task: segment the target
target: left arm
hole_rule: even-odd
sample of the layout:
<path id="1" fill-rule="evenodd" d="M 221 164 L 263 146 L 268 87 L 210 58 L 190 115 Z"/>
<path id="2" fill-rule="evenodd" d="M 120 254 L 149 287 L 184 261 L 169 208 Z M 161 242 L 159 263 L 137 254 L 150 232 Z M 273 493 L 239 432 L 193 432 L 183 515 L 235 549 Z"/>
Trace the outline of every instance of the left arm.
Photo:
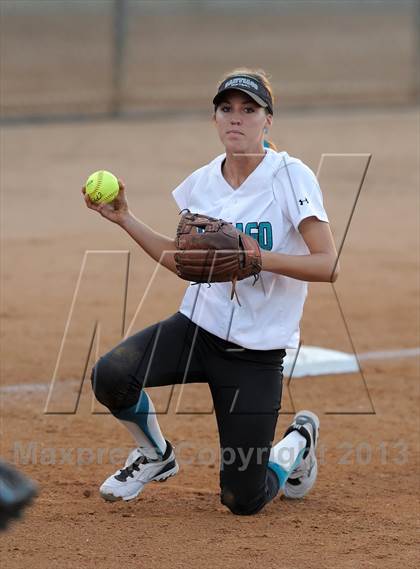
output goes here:
<path id="1" fill-rule="evenodd" d="M 339 272 L 339 264 L 337 260 L 337 253 L 330 227 L 328 223 L 318 220 L 314 215 L 303 220 L 299 225 L 299 230 L 310 252 L 310 255 L 290 255 L 261 250 L 262 260 L 262 270 L 279 274 L 299 280 L 310 282 L 336 282 Z"/>

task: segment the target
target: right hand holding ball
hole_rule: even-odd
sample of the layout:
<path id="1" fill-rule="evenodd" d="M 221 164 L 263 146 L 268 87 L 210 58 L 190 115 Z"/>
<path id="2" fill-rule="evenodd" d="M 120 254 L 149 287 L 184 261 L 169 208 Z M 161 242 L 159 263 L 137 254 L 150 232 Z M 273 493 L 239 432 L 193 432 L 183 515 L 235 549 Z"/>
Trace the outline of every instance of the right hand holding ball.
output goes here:
<path id="1" fill-rule="evenodd" d="M 86 192 L 94 203 L 109 203 L 115 199 L 119 192 L 119 186 L 117 178 L 111 173 L 105 170 L 100 170 L 90 175 L 85 184 Z"/>
<path id="2" fill-rule="evenodd" d="M 82 193 L 84 196 L 85 202 L 88 208 L 98 212 L 107 219 L 115 223 L 122 223 L 125 217 L 129 214 L 127 201 L 125 195 L 125 187 L 123 182 L 115 177 L 112 173 L 102 170 L 90 175 L 82 189 Z"/>

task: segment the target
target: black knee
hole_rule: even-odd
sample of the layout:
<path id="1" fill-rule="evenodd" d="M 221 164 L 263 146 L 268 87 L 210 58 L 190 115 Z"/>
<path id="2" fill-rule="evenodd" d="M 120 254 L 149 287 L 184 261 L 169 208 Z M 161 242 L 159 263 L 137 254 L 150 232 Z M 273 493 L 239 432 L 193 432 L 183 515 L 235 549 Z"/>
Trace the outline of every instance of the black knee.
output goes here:
<path id="1" fill-rule="evenodd" d="M 127 366 L 125 361 L 112 351 L 100 358 L 92 368 L 91 377 L 92 388 L 97 400 L 113 412 L 132 405 L 136 404 L 142 387 L 136 378 L 130 374 L 131 370 Z"/>
<path id="2" fill-rule="evenodd" d="M 115 408 L 117 403 L 116 399 L 115 386 L 116 388 L 115 381 L 116 379 L 103 357 L 97 361 L 97 363 L 92 367 L 91 378 L 92 388 L 96 398 L 103 405 L 110 409 Z"/>
<path id="3" fill-rule="evenodd" d="M 241 495 L 232 491 L 229 488 L 223 487 L 221 493 L 221 503 L 229 508 L 232 513 L 236 515 L 253 515 L 259 512 L 265 505 L 266 501 L 264 496 L 253 496 Z"/>

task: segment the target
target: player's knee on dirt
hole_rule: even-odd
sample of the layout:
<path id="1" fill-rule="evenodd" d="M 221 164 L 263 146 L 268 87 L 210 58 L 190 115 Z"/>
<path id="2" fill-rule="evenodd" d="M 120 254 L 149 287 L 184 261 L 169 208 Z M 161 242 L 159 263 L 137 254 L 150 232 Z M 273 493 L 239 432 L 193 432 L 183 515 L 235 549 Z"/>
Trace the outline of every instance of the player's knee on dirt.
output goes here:
<path id="1" fill-rule="evenodd" d="M 259 512 L 265 506 L 265 501 L 263 496 L 252 496 L 240 495 L 225 487 L 223 487 L 221 493 L 221 503 L 228 507 L 231 512 L 236 515 L 253 515 Z"/>

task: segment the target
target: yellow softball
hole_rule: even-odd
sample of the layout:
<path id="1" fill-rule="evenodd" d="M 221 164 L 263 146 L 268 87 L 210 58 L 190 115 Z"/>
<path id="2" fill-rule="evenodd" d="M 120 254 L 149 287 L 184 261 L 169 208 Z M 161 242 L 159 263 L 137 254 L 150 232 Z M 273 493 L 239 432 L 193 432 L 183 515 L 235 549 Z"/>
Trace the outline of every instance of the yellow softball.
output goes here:
<path id="1" fill-rule="evenodd" d="M 117 197 L 119 190 L 118 180 L 113 174 L 105 170 L 101 170 L 91 174 L 87 180 L 85 185 L 86 191 L 92 201 L 96 203 L 110 203 Z"/>

